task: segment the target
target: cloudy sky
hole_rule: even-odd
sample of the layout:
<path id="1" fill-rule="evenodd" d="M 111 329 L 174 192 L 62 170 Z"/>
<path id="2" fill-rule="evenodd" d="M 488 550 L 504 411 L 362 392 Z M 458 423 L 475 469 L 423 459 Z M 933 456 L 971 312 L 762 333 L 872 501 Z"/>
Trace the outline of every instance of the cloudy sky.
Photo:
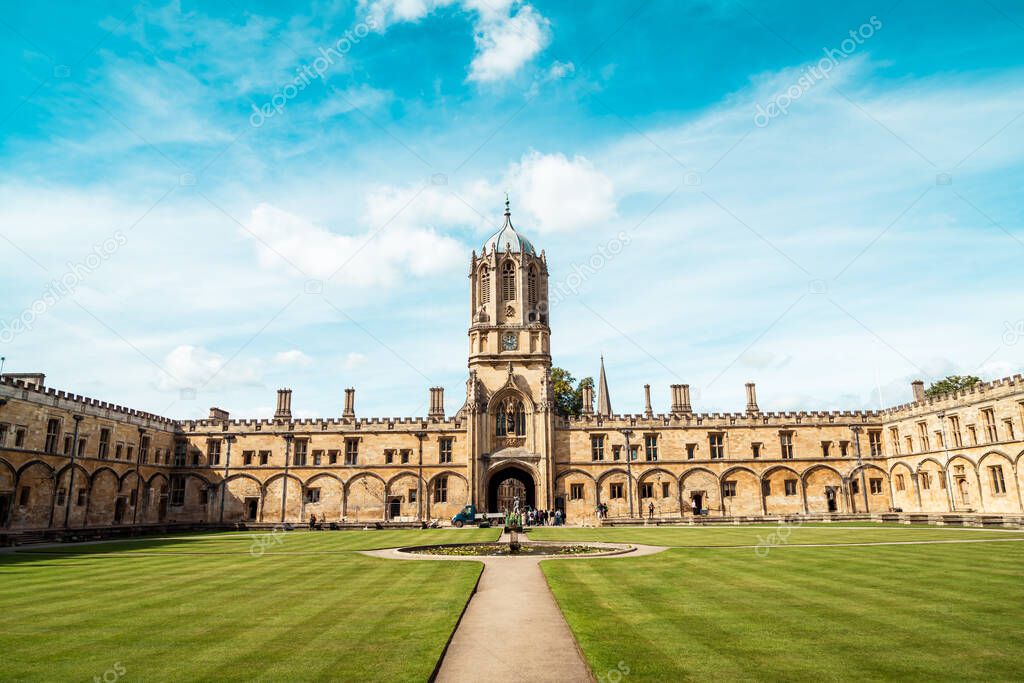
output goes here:
<path id="1" fill-rule="evenodd" d="M 292 387 L 297 415 L 340 415 L 345 387 L 354 386 L 361 415 L 425 415 L 429 385 L 443 385 L 451 413 L 465 397 L 468 256 L 499 225 L 505 191 L 511 195 L 514 222 L 548 257 L 557 300 L 552 315 L 554 361 L 579 376 L 593 375 L 604 353 L 616 412 L 639 412 L 644 382 L 652 385 L 656 410 L 668 409 L 670 383 L 690 383 L 696 410 L 742 410 L 745 381 L 757 381 L 762 409 L 878 407 L 908 400 L 910 380 L 968 372 L 990 378 L 1021 372 L 1024 347 L 1022 185 L 1024 178 L 1024 9 L 1008 0 L 969 4 L 912 2 L 780 3 L 641 1 L 583 3 L 495 0 L 378 0 L 315 2 L 286 15 L 278 3 L 119 2 L 7 4 L 0 21 L 0 345 L 8 372 L 45 371 L 50 385 L 174 417 L 199 416 L 216 404 L 238 416 L 271 414 L 276 387 Z"/>

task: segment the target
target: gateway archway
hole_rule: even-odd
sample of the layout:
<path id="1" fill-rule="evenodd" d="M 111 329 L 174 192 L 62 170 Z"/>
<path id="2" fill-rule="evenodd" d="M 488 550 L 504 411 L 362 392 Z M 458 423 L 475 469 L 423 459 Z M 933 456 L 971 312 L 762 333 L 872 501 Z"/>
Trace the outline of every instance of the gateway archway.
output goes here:
<path id="1" fill-rule="evenodd" d="M 488 483 L 487 508 L 488 512 L 502 512 L 512 509 L 514 499 L 518 496 L 521 506 L 536 507 L 536 485 L 532 474 L 517 465 L 503 469 L 491 475 Z"/>

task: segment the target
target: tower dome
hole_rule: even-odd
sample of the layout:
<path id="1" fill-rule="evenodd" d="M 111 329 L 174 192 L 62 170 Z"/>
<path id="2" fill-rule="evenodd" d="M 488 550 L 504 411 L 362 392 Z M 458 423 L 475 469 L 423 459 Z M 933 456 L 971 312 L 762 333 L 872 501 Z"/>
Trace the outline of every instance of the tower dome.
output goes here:
<path id="1" fill-rule="evenodd" d="M 510 213 L 510 202 L 506 195 L 504 222 L 501 228 L 484 243 L 483 248 L 484 253 L 492 252 L 496 250 L 502 253 L 508 250 L 514 253 L 524 253 L 536 257 L 536 251 L 531 242 L 516 231 L 511 222 Z"/>

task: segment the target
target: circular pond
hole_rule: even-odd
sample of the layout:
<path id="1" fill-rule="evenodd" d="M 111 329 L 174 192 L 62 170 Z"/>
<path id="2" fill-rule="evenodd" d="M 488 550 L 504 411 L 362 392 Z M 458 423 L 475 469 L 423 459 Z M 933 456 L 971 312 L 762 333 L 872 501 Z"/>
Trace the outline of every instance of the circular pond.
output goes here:
<path id="1" fill-rule="evenodd" d="M 618 554 L 632 551 L 634 547 L 621 545 L 601 545 L 550 543 L 522 543 L 515 549 L 509 543 L 491 542 L 492 543 L 452 544 L 400 548 L 398 551 L 411 554 L 456 557 L 531 557 L 550 556 L 555 557 L 578 556 L 594 556 Z"/>

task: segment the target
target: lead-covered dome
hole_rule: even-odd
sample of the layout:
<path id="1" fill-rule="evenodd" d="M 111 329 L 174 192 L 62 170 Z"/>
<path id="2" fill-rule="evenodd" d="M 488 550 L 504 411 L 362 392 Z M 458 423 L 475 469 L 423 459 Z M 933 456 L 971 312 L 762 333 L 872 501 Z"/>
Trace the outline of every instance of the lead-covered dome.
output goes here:
<path id="1" fill-rule="evenodd" d="M 502 253 L 508 250 L 514 253 L 525 253 L 536 257 L 536 251 L 531 242 L 516 231 L 511 222 L 509 201 L 506 197 L 506 202 L 503 226 L 487 240 L 483 246 L 484 254 L 496 250 Z"/>

